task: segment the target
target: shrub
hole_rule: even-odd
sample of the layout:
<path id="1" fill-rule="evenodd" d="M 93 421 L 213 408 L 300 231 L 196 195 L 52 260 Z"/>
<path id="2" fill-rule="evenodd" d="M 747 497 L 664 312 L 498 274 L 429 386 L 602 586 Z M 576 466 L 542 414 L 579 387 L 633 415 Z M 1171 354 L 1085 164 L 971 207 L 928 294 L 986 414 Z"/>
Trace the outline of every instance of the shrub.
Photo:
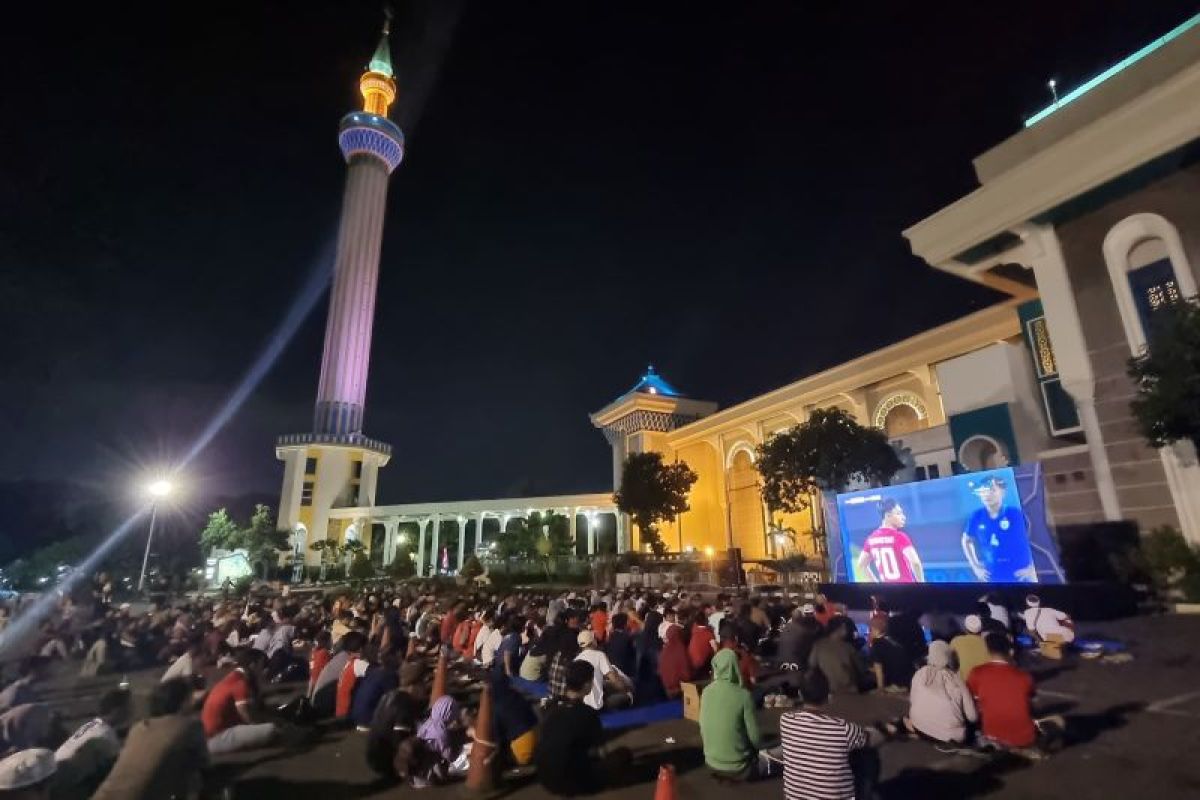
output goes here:
<path id="1" fill-rule="evenodd" d="M 362 552 L 358 552 L 354 556 L 349 569 L 349 577 L 354 580 L 364 580 L 374 577 L 375 573 L 374 568 L 366 554 Z"/>
<path id="2" fill-rule="evenodd" d="M 464 562 L 459 574 L 469 582 L 483 574 L 484 570 L 479 560 L 476 555 L 471 554 Z"/>

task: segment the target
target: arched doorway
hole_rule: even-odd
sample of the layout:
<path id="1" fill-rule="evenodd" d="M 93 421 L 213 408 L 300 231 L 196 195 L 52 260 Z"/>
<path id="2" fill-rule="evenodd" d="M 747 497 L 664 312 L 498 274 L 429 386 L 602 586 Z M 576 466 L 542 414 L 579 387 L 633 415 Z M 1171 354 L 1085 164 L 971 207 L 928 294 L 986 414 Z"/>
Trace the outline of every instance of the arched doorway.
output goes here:
<path id="1" fill-rule="evenodd" d="M 765 532 L 758 472 L 747 449 L 738 449 L 730 460 L 727 479 L 729 510 L 729 517 L 734 547 L 741 547 L 746 557 L 765 557 Z"/>

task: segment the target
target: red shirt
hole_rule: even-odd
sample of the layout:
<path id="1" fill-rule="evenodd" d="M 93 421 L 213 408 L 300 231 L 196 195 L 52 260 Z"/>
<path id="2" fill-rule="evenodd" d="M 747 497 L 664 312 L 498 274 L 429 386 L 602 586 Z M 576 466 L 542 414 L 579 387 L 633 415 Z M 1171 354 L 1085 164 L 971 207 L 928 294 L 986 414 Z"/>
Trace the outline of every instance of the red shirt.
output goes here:
<path id="1" fill-rule="evenodd" d="M 350 714 L 354 690 L 358 680 L 366 672 L 367 662 L 356 656 L 351 656 L 342 671 L 336 688 L 335 711 L 335 718 L 345 718 Z"/>
<path id="2" fill-rule="evenodd" d="M 442 645 L 451 645 L 454 633 L 459 621 L 455 613 L 452 611 L 446 613 L 441 622 L 440 627 L 440 641 Z"/>
<path id="3" fill-rule="evenodd" d="M 311 692 L 316 683 L 318 677 L 331 658 L 331 654 L 328 648 L 316 648 L 311 652 L 310 665 L 310 672 L 309 691 Z"/>
<path id="4" fill-rule="evenodd" d="M 248 677 L 239 669 L 230 673 L 214 686 L 202 706 L 201 719 L 206 736 L 210 738 L 223 731 L 242 723 L 243 721 L 236 708 L 238 702 L 248 701 L 253 697 Z"/>
<path id="5" fill-rule="evenodd" d="M 608 614 L 604 611 L 595 611 L 590 614 L 591 629 L 597 640 L 602 643 L 606 640 L 607 632 Z"/>
<path id="6" fill-rule="evenodd" d="M 1028 747 L 1035 743 L 1036 733 L 1031 714 L 1031 702 L 1034 692 L 1034 682 L 1030 674 L 1008 663 L 988 662 L 975 667 L 968 677 L 967 684 L 977 704 L 983 734 L 1003 744 L 1013 747 Z"/>
<path id="7" fill-rule="evenodd" d="M 883 583 L 915 583 L 916 579 L 907 560 L 903 555 L 904 550 L 913 546 L 911 539 L 902 531 L 886 528 L 879 528 L 867 537 L 862 548 L 871 556 L 875 572 Z"/>
<path id="8" fill-rule="evenodd" d="M 691 636 L 687 650 L 690 663 L 694 672 L 707 668 L 714 654 L 712 643 L 716 638 L 709 626 L 696 624 L 691 628 Z"/>

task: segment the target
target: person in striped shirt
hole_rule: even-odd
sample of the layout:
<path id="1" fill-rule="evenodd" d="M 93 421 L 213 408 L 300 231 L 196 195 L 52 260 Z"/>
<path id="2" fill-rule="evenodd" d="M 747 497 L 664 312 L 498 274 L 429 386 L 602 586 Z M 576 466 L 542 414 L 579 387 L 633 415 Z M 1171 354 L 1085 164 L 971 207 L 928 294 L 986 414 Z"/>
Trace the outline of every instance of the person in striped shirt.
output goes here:
<path id="1" fill-rule="evenodd" d="M 818 668 L 807 673 L 801 685 L 802 709 L 783 714 L 780 721 L 784 767 L 784 800 L 852 800 L 872 797 L 879 773 L 879 759 L 874 747 L 882 741 L 882 735 L 846 720 L 822 712 L 830 694 L 828 680 Z"/>

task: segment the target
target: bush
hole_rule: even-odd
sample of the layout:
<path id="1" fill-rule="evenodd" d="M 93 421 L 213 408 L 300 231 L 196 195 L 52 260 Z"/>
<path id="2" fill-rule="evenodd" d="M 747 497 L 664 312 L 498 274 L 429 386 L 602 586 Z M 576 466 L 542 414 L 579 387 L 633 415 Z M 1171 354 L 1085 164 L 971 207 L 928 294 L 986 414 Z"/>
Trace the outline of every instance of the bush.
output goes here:
<path id="1" fill-rule="evenodd" d="M 374 577 L 375 573 L 374 568 L 366 554 L 362 552 L 358 552 L 354 556 L 349 569 L 349 577 L 354 580 L 364 580 Z"/>
<path id="2" fill-rule="evenodd" d="M 415 576 L 415 564 L 413 560 L 407 552 L 402 551 L 396 553 L 394 560 L 386 567 L 386 572 L 388 576 L 394 579 L 401 580 Z"/>
<path id="3" fill-rule="evenodd" d="M 484 570 L 479 560 L 476 555 L 471 554 L 464 562 L 459 574 L 469 582 L 483 574 Z"/>
<path id="4" fill-rule="evenodd" d="M 1143 538 L 1141 544 L 1141 560 L 1158 590 L 1165 594 L 1182 595 L 1184 600 L 1193 601 L 1200 600 L 1200 553 L 1190 546 L 1179 531 L 1169 526 L 1163 526 L 1152 531 Z"/>

